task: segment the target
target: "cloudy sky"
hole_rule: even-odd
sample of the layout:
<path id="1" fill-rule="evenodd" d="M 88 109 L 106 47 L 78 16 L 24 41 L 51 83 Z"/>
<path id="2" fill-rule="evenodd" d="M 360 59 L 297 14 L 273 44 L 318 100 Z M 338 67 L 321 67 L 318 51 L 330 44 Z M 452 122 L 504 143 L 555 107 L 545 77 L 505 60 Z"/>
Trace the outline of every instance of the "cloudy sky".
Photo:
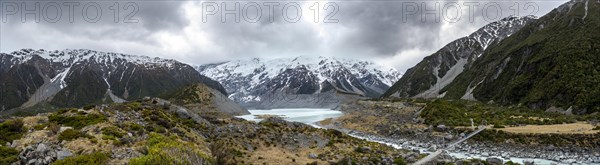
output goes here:
<path id="1" fill-rule="evenodd" d="M 421 1 L 387 0 L 364 1 L 358 0 L 332 1 L 270 1 L 266 0 L 252 1 L 187 1 L 183 0 L 173 1 L 160 0 L 142 1 L 116 1 L 104 0 L 100 2 L 86 1 L 17 1 L 3 0 L 0 4 L 1 21 L 0 26 L 0 51 L 5 53 L 24 48 L 55 50 L 84 48 L 96 50 L 176 59 L 189 64 L 201 64 L 253 57 L 270 58 L 304 56 L 331 56 L 370 60 L 396 68 L 402 72 L 451 41 L 467 35 L 488 23 L 512 15 L 524 16 L 531 14 L 541 16 L 568 0 L 517 1 Z"/>

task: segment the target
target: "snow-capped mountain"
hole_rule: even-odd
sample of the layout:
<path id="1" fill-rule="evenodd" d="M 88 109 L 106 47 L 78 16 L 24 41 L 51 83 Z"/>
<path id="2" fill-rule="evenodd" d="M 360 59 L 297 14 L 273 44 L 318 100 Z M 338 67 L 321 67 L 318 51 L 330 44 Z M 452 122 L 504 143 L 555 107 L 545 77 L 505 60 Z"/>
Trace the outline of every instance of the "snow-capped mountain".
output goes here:
<path id="1" fill-rule="evenodd" d="M 524 17 L 508 17 L 498 21 L 489 24 L 479 29 L 470 35 L 456 40 L 448 44 L 433 54 L 424 58 L 421 62 L 406 71 L 402 78 L 397 82 L 381 96 L 413 97 L 430 98 L 443 97 L 445 93 L 440 93 L 441 90 L 449 84 L 478 58 L 490 47 L 515 33 L 529 23 L 536 19 L 534 16 L 526 16 Z M 469 98 L 468 94 L 465 98 Z"/>
<path id="2" fill-rule="evenodd" d="M 314 94 L 332 90 L 372 97 L 377 97 L 391 86 L 401 75 L 400 73 L 393 68 L 378 65 L 373 62 L 329 57 L 297 57 L 295 58 L 284 58 L 268 60 L 256 58 L 251 59 L 231 61 L 223 63 L 201 65 L 196 68 L 200 73 L 221 83 L 230 94 L 229 97 L 234 100 L 240 102 L 247 102 L 260 101 L 263 96 L 277 93 L 294 94 Z"/>
<path id="3" fill-rule="evenodd" d="M 599 41 L 600 35 L 596 29 L 600 29 L 600 0 L 571 0 L 533 22 L 529 23 L 520 30 L 497 44 L 491 46 L 468 68 L 440 92 L 446 93 L 445 98 L 458 99 L 468 97 L 479 101 L 510 105 L 521 105 L 536 109 L 541 109 L 568 114 L 600 113 L 600 86 L 600 55 Z"/>
<path id="4" fill-rule="evenodd" d="M 0 110 L 5 110 L 17 107 L 27 107 L 45 101 L 57 106 L 69 107 L 86 105 L 91 103 L 108 102 L 120 102 L 124 100 L 138 99 L 147 96 L 156 96 L 170 90 L 192 83 L 199 82 L 204 83 L 213 88 L 225 93 L 224 88 L 217 82 L 198 74 L 193 67 L 173 60 L 115 53 L 100 52 L 86 49 L 54 51 L 23 49 L 8 54 L 0 53 L 0 98 Z"/>

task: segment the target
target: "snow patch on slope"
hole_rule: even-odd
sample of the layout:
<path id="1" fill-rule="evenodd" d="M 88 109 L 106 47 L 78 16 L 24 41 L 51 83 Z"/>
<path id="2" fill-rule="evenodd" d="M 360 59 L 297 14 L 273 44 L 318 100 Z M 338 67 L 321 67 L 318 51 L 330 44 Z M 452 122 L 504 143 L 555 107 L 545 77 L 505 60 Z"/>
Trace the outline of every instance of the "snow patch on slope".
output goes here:
<path id="1" fill-rule="evenodd" d="M 483 80 L 481 81 L 475 85 L 473 86 L 469 86 L 467 90 L 466 89 L 466 93 L 460 98 L 465 100 L 478 101 L 474 98 L 473 93 L 474 89 L 479 85 L 484 82 L 483 81 Z"/>
<path id="2" fill-rule="evenodd" d="M 65 79 L 68 75 L 70 71 L 71 67 L 68 67 L 63 71 L 58 74 L 53 78 L 49 81 L 53 84 L 55 84 L 61 89 L 65 89 L 63 88 L 67 87 L 67 82 L 66 84 Z"/>
<path id="3" fill-rule="evenodd" d="M 586 17 L 587 17 L 588 13 L 588 4 L 589 0 L 586 0 L 585 5 L 585 14 L 582 19 L 584 22 Z"/>
<path id="4" fill-rule="evenodd" d="M 436 84 L 433 85 L 430 89 L 415 96 L 413 97 L 420 98 L 434 98 L 439 97 L 439 93 L 441 89 L 442 89 L 453 81 L 458 75 L 464 71 L 464 68 L 469 60 L 462 58 L 461 59 L 457 61 L 457 63 L 450 68 L 443 77 L 439 77 L 438 75 L 438 71 L 440 68 L 440 66 L 437 66 L 433 71 L 434 74 L 437 78 Z"/>

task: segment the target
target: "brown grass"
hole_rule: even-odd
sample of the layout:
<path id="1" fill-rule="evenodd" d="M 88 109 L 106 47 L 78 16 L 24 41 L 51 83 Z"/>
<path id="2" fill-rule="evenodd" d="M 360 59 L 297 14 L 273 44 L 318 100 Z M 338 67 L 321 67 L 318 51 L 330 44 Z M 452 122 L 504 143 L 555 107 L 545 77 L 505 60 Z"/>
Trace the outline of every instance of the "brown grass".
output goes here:
<path id="1" fill-rule="evenodd" d="M 324 120 L 318 122 L 319 125 L 324 126 L 332 125 L 333 124 L 335 120 L 332 118 L 328 118 Z"/>
<path id="2" fill-rule="evenodd" d="M 502 128 L 498 130 L 514 133 L 526 133 L 547 134 L 551 133 L 560 134 L 592 134 L 600 132 L 599 130 L 591 130 L 595 127 L 593 125 L 583 122 L 579 122 L 577 123 L 564 124 L 548 125 L 532 125 L 513 127 Z"/>
<path id="3" fill-rule="evenodd" d="M 313 149 L 303 148 L 298 151 L 293 152 L 277 147 L 267 147 L 261 146 L 256 151 L 252 152 L 250 157 L 246 158 L 245 163 L 248 164 L 258 164 L 262 165 L 264 163 L 271 165 L 280 164 L 299 165 L 303 165 L 317 161 L 319 165 L 320 164 L 327 164 L 327 162 L 322 161 L 318 159 L 312 159 L 308 158 L 308 153 L 320 154 L 319 149 Z"/>

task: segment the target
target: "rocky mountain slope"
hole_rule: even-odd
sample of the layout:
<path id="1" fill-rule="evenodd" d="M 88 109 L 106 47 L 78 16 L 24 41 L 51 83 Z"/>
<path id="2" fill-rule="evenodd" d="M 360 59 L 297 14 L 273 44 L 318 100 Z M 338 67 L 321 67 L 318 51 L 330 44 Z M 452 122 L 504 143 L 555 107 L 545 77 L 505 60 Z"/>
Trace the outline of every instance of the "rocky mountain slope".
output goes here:
<path id="1" fill-rule="evenodd" d="M 424 58 L 421 62 L 406 71 L 400 80 L 393 85 L 389 90 L 385 92 L 382 96 L 413 97 L 431 98 L 442 97 L 444 93 L 439 91 L 449 84 L 461 73 L 472 64 L 475 60 L 481 56 L 486 49 L 521 29 L 525 25 L 536 19 L 532 16 L 525 17 L 509 17 L 489 24 L 481 28 L 468 36 L 456 40 L 448 44 L 433 54 Z"/>
<path id="2" fill-rule="evenodd" d="M 279 118 L 268 118 L 258 123 L 247 121 L 229 116 L 201 113 L 158 99 L 148 98 L 131 102 L 101 105 L 80 109 L 72 108 L 50 113 L 4 121 L 0 121 L 0 164 L 54 164 L 58 165 L 67 164 L 194 164 L 352 164 L 406 164 L 409 158 L 421 157 L 418 152 L 397 149 L 381 144 L 367 141 L 349 136 L 339 131 L 329 129 L 318 129 L 302 123 L 288 122 Z"/>
<path id="3" fill-rule="evenodd" d="M 440 93 L 447 93 L 445 97 L 450 98 L 460 98 L 466 95 L 472 95 L 475 99 L 486 102 L 491 101 L 504 104 L 520 104 L 539 109 L 567 110 L 573 113 L 587 113 L 600 112 L 600 82 L 600 31 L 600 1 L 594 0 L 573 0 L 555 9 L 538 20 L 527 25 L 518 32 L 485 51 L 485 53 L 451 83 L 441 90 Z"/>
<path id="4" fill-rule="evenodd" d="M 60 51 L 53 51 L 25 49 L 6 54 L 0 53 L 0 110 L 6 110 L 19 107 L 29 107 L 42 102 L 48 102 L 52 105 L 62 107 L 80 107 L 88 104 L 108 102 L 122 102 L 126 100 L 138 99 L 147 96 L 157 96 L 165 92 L 170 91 L 191 83 L 203 83 L 225 95 L 225 90 L 219 83 L 199 74 L 191 66 L 173 60 L 95 51 L 82 49 L 74 50 L 69 49 Z"/>
<path id="5" fill-rule="evenodd" d="M 372 62 L 328 57 L 320 57 L 316 58 L 306 57 L 297 57 L 295 58 L 285 58 L 269 60 L 254 58 L 254 59 L 230 61 L 223 63 L 202 65 L 197 67 L 198 72 L 223 84 L 226 90 L 230 92 L 229 97 L 238 102 L 255 102 L 268 99 L 279 94 L 315 94 L 324 93 L 328 91 L 335 91 L 355 94 L 372 97 L 377 97 L 390 87 L 400 76 L 401 74 L 392 68 L 378 65 Z"/>

